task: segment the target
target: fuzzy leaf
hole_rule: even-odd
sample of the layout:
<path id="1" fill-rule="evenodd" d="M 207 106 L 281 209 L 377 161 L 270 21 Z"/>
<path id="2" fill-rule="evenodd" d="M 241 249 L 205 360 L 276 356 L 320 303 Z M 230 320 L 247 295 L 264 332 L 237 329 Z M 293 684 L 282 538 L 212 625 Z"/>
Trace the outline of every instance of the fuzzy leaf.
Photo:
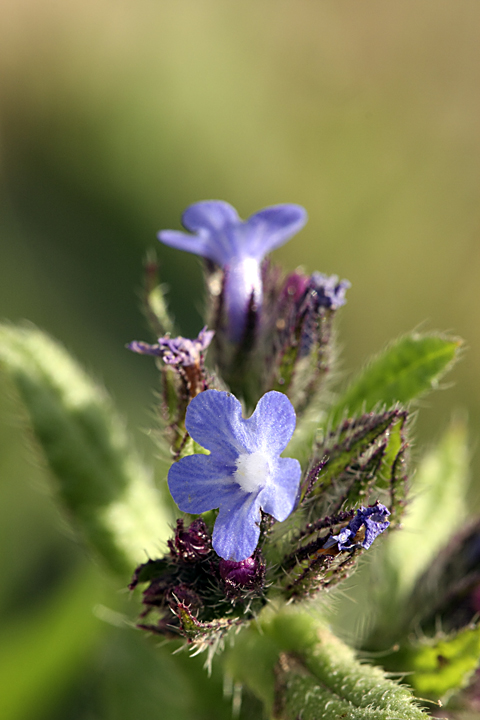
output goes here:
<path id="1" fill-rule="evenodd" d="M 145 558 L 145 553 L 156 553 L 159 542 L 168 530 L 168 518 L 162 507 L 150 473 L 140 461 L 105 390 L 93 381 L 59 344 L 32 326 L 16 327 L 3 324 L 0 328 L 0 362 L 13 382 L 25 407 L 34 436 L 57 482 L 58 495 L 90 543 L 112 569 L 121 574 L 131 574 L 132 569 Z"/>
<path id="2" fill-rule="evenodd" d="M 352 416 L 361 412 L 369 412 L 378 405 L 392 406 L 396 401 L 405 404 L 437 386 L 440 379 L 450 368 L 457 358 L 462 341 L 456 338 L 436 334 L 420 335 L 415 333 L 401 338 L 391 345 L 381 354 L 374 358 L 353 382 L 331 411 L 330 421 L 334 426 L 345 415 Z"/>

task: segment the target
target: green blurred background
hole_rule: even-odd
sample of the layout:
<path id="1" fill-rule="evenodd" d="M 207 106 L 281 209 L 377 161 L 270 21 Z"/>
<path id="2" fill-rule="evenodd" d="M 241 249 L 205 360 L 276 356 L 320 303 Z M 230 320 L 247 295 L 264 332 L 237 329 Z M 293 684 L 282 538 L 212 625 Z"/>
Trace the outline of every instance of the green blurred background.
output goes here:
<path id="1" fill-rule="evenodd" d="M 159 246 L 154 236 L 160 228 L 178 228 L 183 207 L 200 199 L 221 198 L 233 204 L 244 218 L 269 203 L 295 202 L 306 206 L 311 220 L 301 234 L 274 255 L 283 265 L 339 274 L 353 282 L 340 323 L 344 377 L 389 340 L 413 328 L 450 330 L 466 339 L 468 352 L 450 377 L 454 386 L 423 401 L 418 423 L 418 447 L 436 440 L 456 408 L 467 408 L 475 447 L 480 419 L 479 357 L 480 205 L 480 5 L 477 0 L 362 0 L 246 0 L 237 4 L 228 0 L 81 0 L 2 0 L 0 32 L 0 203 L 1 207 L 0 316 L 12 320 L 28 319 L 60 339 L 109 388 L 147 458 L 156 453 L 146 433 L 156 378 L 153 364 L 124 350 L 126 341 L 149 338 L 137 301 L 145 252 L 156 245 L 173 310 L 182 334 L 195 335 L 201 326 L 202 280 L 197 258 Z M 45 469 L 21 429 L 21 411 L 9 386 L 3 382 L 0 433 L 0 573 L 0 716 L 6 720 L 136 718 L 147 713 L 151 719 L 230 717 L 229 700 L 221 701 L 220 677 L 213 682 L 208 696 L 200 664 L 175 655 L 122 626 L 124 612 L 134 618 L 137 600 L 127 603 L 118 582 L 106 579 L 79 546 L 53 503 Z M 478 505 L 479 493 L 473 488 L 471 501 Z"/>

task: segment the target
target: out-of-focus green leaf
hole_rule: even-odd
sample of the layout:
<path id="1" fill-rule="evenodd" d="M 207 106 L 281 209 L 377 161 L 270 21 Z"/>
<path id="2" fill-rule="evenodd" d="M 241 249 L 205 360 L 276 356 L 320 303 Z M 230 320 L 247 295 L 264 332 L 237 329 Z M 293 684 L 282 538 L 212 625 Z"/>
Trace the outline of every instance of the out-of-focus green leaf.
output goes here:
<path id="1" fill-rule="evenodd" d="M 401 338 L 391 345 L 382 353 L 371 361 L 353 382 L 335 405 L 330 414 L 330 422 L 334 425 L 345 415 L 352 416 L 362 412 L 369 412 L 378 405 L 390 406 L 396 402 L 407 403 L 436 387 L 440 379 L 449 369 L 457 357 L 462 342 L 458 339 L 436 334 L 420 335 L 415 333 Z"/>
<path id="2" fill-rule="evenodd" d="M 470 679 L 480 662 L 480 626 L 464 628 L 457 633 L 450 636 L 432 639 L 425 639 L 403 646 L 399 652 L 387 659 L 386 663 L 389 669 L 407 673 L 406 679 L 413 688 L 418 696 L 444 700 L 453 693 L 467 686 Z"/>
<path id="3" fill-rule="evenodd" d="M 70 579 L 53 599 L 29 616 L 23 615 L 0 628 L 0 717 L 4 720 L 34 720 L 48 711 L 67 689 L 85 663 L 88 653 L 92 650 L 101 629 L 101 623 L 93 614 L 93 606 L 101 600 L 104 593 L 99 575 L 89 569 L 82 571 Z"/>
<path id="4" fill-rule="evenodd" d="M 130 628 L 119 628 L 110 635 L 101 669 L 101 706 L 99 716 L 102 720 L 131 720 L 135 718 L 147 718 L 153 720 L 232 720 L 231 701 L 223 695 L 223 679 L 220 663 L 215 663 L 210 678 L 204 668 L 204 656 L 192 657 L 185 651 L 174 654 L 174 650 L 179 648 L 179 643 L 169 643 L 159 647 L 158 639 L 148 638 L 143 634 Z"/>
<path id="5" fill-rule="evenodd" d="M 168 532 L 168 520 L 149 472 L 139 459 L 105 390 L 93 381 L 59 344 L 34 327 L 2 325 L 0 329 L 0 363 L 13 381 L 26 409 L 35 438 L 57 480 L 58 493 L 77 525 L 111 568 L 122 574 L 130 574 L 133 568 L 144 559 L 146 553 L 158 554 L 158 544 Z"/>
<path id="6" fill-rule="evenodd" d="M 469 457 L 466 424 L 459 419 L 455 419 L 437 446 L 425 455 L 414 478 L 412 491 L 413 499 L 406 511 L 401 532 L 390 535 L 384 547 L 386 561 L 397 578 L 396 584 L 398 593 L 404 597 L 412 588 L 415 581 L 432 560 L 440 548 L 446 545 L 451 535 L 461 524 L 466 516 L 466 494 L 468 487 L 468 465 Z"/>

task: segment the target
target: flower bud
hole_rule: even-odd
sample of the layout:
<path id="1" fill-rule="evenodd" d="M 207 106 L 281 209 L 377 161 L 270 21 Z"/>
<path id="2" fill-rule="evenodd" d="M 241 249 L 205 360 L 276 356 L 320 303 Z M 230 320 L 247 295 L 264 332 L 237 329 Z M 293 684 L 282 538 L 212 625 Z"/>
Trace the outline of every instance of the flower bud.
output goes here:
<path id="1" fill-rule="evenodd" d="M 211 538 L 207 527 L 204 521 L 200 518 L 192 522 L 189 527 L 185 529 L 184 520 L 180 517 L 177 522 L 174 539 L 167 542 L 172 556 L 176 559 L 188 563 L 195 563 L 205 558 L 211 551 Z"/>
<path id="2" fill-rule="evenodd" d="M 264 583 L 265 573 L 265 564 L 258 550 L 252 556 L 244 560 L 238 562 L 221 559 L 219 565 L 219 572 L 224 584 L 227 596 L 232 599 L 241 596 L 247 591 L 258 591 L 262 589 Z"/>

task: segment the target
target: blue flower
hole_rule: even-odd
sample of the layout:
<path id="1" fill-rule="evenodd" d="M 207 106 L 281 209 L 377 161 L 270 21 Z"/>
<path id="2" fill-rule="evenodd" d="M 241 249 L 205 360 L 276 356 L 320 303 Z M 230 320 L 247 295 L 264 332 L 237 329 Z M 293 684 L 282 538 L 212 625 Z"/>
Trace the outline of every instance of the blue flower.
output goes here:
<path id="1" fill-rule="evenodd" d="M 342 529 L 338 535 L 332 535 L 325 544 L 323 548 L 331 548 L 336 542 L 339 551 L 349 550 L 360 546 L 367 550 L 371 546 L 376 537 L 384 531 L 388 527 L 390 523 L 386 518 L 390 515 L 390 511 L 382 504 L 378 502 L 374 505 L 366 508 L 362 506 L 357 510 L 357 514 L 350 522 L 346 528 Z M 363 525 L 365 529 L 364 536 L 356 537 Z"/>
<path id="2" fill-rule="evenodd" d="M 241 341 L 244 330 L 248 311 L 250 307 L 258 311 L 262 304 L 262 284 L 260 268 L 261 262 L 268 253 L 282 245 L 303 227 L 307 219 L 306 211 L 299 205 L 285 204 L 268 207 L 251 216 L 247 221 L 242 221 L 233 207 L 224 201 L 204 201 L 192 205 L 186 209 L 182 217 L 182 224 L 191 234 L 170 230 L 161 231 L 158 236 L 164 244 L 199 255 L 217 264 L 225 271 L 224 297 L 228 322 L 228 335 L 233 342 Z"/>
<path id="3" fill-rule="evenodd" d="M 214 331 L 209 331 L 205 326 L 200 332 L 197 338 L 191 340 L 181 336 L 171 339 L 169 335 L 159 338 L 158 344 L 153 345 L 140 341 L 134 341 L 127 346 L 127 348 L 137 353 L 158 356 L 167 364 L 178 366 L 188 367 L 199 363 L 202 355 L 208 347 L 214 335 Z"/>
<path id="4" fill-rule="evenodd" d="M 284 521 L 294 509 L 298 495 L 301 471 L 299 461 L 289 458 L 281 458 L 280 454 L 286 447 L 295 429 L 296 417 L 292 404 L 284 394 L 273 391 L 266 393 L 260 400 L 251 418 L 243 419 L 241 403 L 231 394 L 223 391 L 207 390 L 195 397 L 187 408 L 185 425 L 192 438 L 208 451 L 210 455 L 196 454 L 185 457 L 173 464 L 168 473 L 168 484 L 174 500 L 183 512 L 197 514 L 219 508 L 213 534 L 213 548 L 222 559 L 239 562 L 251 556 L 257 545 L 260 531 L 261 509 L 279 521 Z"/>

